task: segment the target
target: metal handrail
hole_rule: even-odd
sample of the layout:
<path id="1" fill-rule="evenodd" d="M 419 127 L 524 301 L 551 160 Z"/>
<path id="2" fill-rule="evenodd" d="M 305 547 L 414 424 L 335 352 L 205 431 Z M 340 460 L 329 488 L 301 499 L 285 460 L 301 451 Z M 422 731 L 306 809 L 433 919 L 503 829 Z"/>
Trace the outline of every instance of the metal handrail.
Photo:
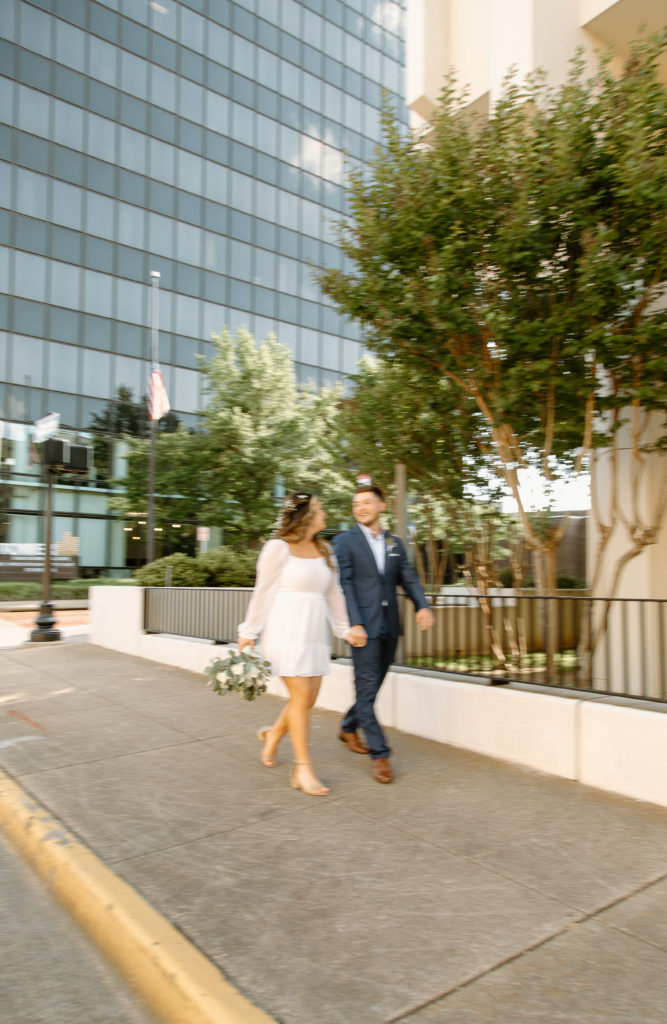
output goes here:
<path id="1" fill-rule="evenodd" d="M 435 620 L 434 629 L 423 632 L 417 627 L 410 603 L 401 596 L 404 630 L 395 658 L 395 667 L 486 679 L 495 683 L 527 683 L 650 700 L 667 701 L 667 599 L 596 598 L 579 594 L 537 595 L 519 591 L 499 591 L 482 599 L 472 593 L 438 595 L 431 599 Z M 145 590 L 144 627 L 147 632 L 173 634 L 225 644 L 236 641 L 238 624 L 244 619 L 253 588 L 152 587 Z M 339 658 L 350 657 L 346 642 L 332 638 L 332 655 Z"/>

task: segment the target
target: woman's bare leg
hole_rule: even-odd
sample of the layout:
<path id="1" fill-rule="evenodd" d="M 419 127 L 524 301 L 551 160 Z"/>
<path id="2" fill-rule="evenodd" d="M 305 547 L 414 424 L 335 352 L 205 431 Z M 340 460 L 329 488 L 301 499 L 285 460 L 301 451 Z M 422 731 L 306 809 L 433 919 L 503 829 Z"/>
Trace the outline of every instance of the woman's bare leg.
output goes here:
<path id="1" fill-rule="evenodd" d="M 288 731 L 289 726 L 288 722 L 289 718 L 289 702 L 283 708 L 273 725 L 265 731 L 261 758 L 264 763 L 273 761 L 275 757 L 280 741 Z"/>
<path id="2" fill-rule="evenodd" d="M 309 733 L 309 713 L 316 700 L 321 683 L 321 677 L 283 677 L 291 698 L 284 712 L 294 754 L 295 765 L 294 778 L 301 788 L 310 793 L 329 792 L 318 779 L 313 770 L 310 757 L 308 737 Z"/>

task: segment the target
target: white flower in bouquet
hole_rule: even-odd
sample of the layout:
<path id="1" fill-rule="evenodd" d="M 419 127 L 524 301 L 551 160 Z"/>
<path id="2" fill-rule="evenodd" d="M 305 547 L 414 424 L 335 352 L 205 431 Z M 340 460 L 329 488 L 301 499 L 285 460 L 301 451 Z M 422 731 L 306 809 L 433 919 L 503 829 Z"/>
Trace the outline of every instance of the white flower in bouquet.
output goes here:
<path id="1" fill-rule="evenodd" d="M 243 699 L 253 700 L 267 689 L 266 682 L 271 675 L 269 663 L 253 653 L 241 652 L 232 650 L 226 659 L 215 658 L 207 667 L 205 671 L 209 678 L 209 684 L 218 695 L 234 691 L 240 693 Z"/>

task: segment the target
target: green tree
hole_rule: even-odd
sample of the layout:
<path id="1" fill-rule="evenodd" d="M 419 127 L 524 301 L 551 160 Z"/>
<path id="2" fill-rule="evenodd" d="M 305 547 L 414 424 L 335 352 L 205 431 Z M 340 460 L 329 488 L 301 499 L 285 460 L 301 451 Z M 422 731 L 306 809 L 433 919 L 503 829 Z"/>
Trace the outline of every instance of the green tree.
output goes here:
<path id="1" fill-rule="evenodd" d="M 330 531 L 337 531 L 340 524 L 351 519 L 352 496 L 356 482 L 354 473 L 355 465 L 350 453 L 347 437 L 341 426 L 341 416 L 342 388 L 338 385 L 334 387 L 323 387 L 318 391 L 310 389 L 301 392 L 302 411 L 305 419 L 303 444 L 298 456 L 292 486 L 296 485 L 319 495 L 327 514 L 327 526 Z"/>
<path id="2" fill-rule="evenodd" d="M 363 356 L 357 374 L 352 377 L 353 389 L 341 405 L 339 428 L 346 438 L 347 454 L 358 470 L 368 472 L 384 489 L 391 489 L 396 462 L 405 464 L 409 483 L 421 490 L 430 489 L 442 495 L 460 496 L 463 484 L 463 458 L 471 443 L 470 434 L 462 440 L 461 435 L 468 422 L 461 419 L 458 392 L 443 376 L 431 382 L 413 368 L 389 359 Z"/>
<path id="3" fill-rule="evenodd" d="M 214 353 L 210 360 L 201 362 L 205 380 L 206 403 L 201 415 L 201 429 L 191 433 L 182 428 L 175 433 L 158 437 L 156 446 L 155 521 L 161 526 L 175 518 L 222 527 L 226 545 L 255 545 L 271 531 L 277 512 L 279 488 L 307 487 L 321 495 L 328 509 L 337 501 L 333 517 L 348 505 L 344 489 L 351 490 L 337 444 L 336 422 L 339 393 L 337 389 L 308 390 L 297 387 L 290 351 L 272 336 L 260 343 L 242 329 L 233 337 L 227 330 L 213 337 Z M 129 448 L 127 477 L 122 481 L 123 494 L 112 500 L 114 507 L 125 515 L 146 509 L 148 442 L 145 438 L 128 439 Z"/>
<path id="4" fill-rule="evenodd" d="M 140 401 L 134 401 L 132 388 L 120 384 L 115 395 L 107 404 L 101 413 L 91 416 L 90 429 L 102 435 L 145 437 L 149 434 L 148 406 L 147 395 L 143 395 Z M 180 422 L 178 416 L 171 410 L 158 421 L 158 432 L 163 433 L 172 433 L 178 429 Z"/>
<path id="5" fill-rule="evenodd" d="M 433 586 L 442 583 L 447 569 L 450 545 L 454 543 L 458 552 L 466 549 L 466 541 L 461 526 L 465 519 L 463 512 L 468 504 L 498 498 L 490 486 L 492 475 L 480 455 L 472 459 L 474 417 L 465 415 L 459 390 L 443 376 L 430 381 L 419 369 L 384 357 L 365 356 L 360 363 L 351 395 L 341 404 L 340 429 L 346 440 L 348 455 L 357 469 L 368 473 L 389 493 L 393 488 L 395 463 L 405 464 L 410 497 L 410 517 L 416 528 L 415 560 L 423 582 Z"/>
<path id="6" fill-rule="evenodd" d="M 112 450 L 115 440 L 122 436 L 137 438 L 147 437 L 149 432 L 148 407 L 146 394 L 139 402 L 134 400 L 132 388 L 120 384 L 115 394 L 107 403 L 103 410 L 91 417 L 89 429 L 94 433 L 93 441 L 94 463 L 98 480 L 108 479 L 112 474 Z M 169 433 L 177 430 L 180 422 L 175 413 L 171 411 L 158 422 L 158 432 Z"/>
<path id="7" fill-rule="evenodd" d="M 119 385 L 115 395 L 106 405 L 101 413 L 95 414 L 91 417 L 90 428 L 101 434 L 110 434 L 116 436 L 124 434 L 137 437 L 147 436 L 148 430 L 148 418 L 145 398 L 140 402 L 134 401 L 133 390 L 124 385 Z"/>
<path id="8" fill-rule="evenodd" d="M 200 433 L 191 433 L 181 426 L 177 431 L 158 435 L 156 442 L 156 459 L 154 509 L 155 525 L 163 528 L 176 519 L 183 521 L 198 522 L 208 496 L 206 485 L 206 453 Z M 109 499 L 109 507 L 123 515 L 146 514 L 149 447 L 150 441 L 145 438 L 134 438 L 126 435 L 127 453 L 126 458 L 127 470 L 124 478 L 115 483 L 123 489 L 121 493 Z"/>
<path id="9" fill-rule="evenodd" d="M 224 526 L 227 540 L 246 539 L 253 544 L 266 535 L 277 515 L 276 485 L 310 487 L 323 495 L 325 502 L 335 491 L 335 472 L 329 440 L 334 434 L 336 394 L 329 389 L 317 392 L 297 387 L 290 350 L 271 336 L 259 344 L 245 331 L 239 331 L 236 338 L 226 331 L 213 337 L 215 351 L 211 360 L 203 364 L 208 400 L 203 416 L 206 450 L 208 499 L 205 508 L 208 521 Z"/>
<path id="10" fill-rule="evenodd" d="M 522 501 L 519 470 L 533 466 L 546 484 L 578 471 L 595 446 L 610 442 L 609 419 L 602 414 L 640 402 L 645 409 L 665 410 L 667 311 L 656 306 L 667 271 L 667 93 L 656 72 L 667 35 L 636 45 L 622 74 L 615 78 L 609 60 L 602 61 L 593 79 L 585 80 L 581 62 L 575 62 L 566 85 L 552 93 L 539 75 L 520 86 L 511 80 L 493 114 L 485 121 L 470 118 L 452 81 L 446 86 L 428 138 L 405 137 L 388 110 L 383 117 L 387 143 L 369 170 L 351 174 L 350 218 L 341 226 L 340 241 L 352 269 L 321 270 L 319 283 L 340 309 L 365 324 L 367 347 L 405 366 L 438 388 L 443 378 L 455 385 L 474 429 L 475 450 L 493 464 L 516 498 L 529 545 L 537 554 L 536 573 L 541 591 L 554 590 L 556 579 L 556 548 L 566 525 L 532 519 Z"/>

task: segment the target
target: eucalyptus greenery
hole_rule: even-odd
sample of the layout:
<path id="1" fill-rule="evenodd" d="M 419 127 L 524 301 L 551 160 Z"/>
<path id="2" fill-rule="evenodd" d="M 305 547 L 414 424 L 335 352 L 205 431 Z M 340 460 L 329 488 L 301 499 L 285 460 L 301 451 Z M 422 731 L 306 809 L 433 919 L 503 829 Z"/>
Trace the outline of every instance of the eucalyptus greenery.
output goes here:
<path id="1" fill-rule="evenodd" d="M 204 669 L 209 678 L 209 684 L 215 694 L 222 695 L 232 692 L 238 692 L 244 700 L 252 701 L 267 690 L 267 681 L 271 676 L 270 664 L 255 654 L 244 652 L 233 651 L 224 659 L 216 658 Z"/>

